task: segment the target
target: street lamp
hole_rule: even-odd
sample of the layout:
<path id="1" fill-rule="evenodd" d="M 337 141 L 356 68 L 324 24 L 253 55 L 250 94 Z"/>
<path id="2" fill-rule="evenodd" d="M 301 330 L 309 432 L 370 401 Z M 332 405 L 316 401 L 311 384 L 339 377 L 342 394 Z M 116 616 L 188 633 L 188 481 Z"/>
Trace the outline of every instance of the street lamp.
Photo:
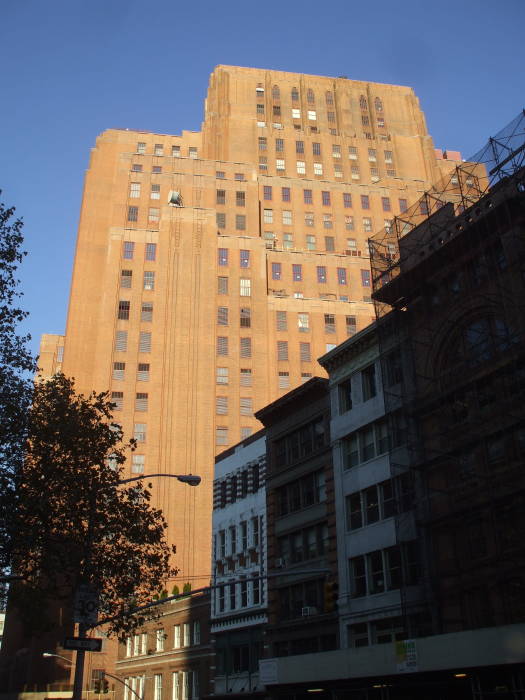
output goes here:
<path id="1" fill-rule="evenodd" d="M 199 485 L 201 481 L 201 476 L 189 474 L 183 475 L 179 474 L 157 473 L 156 474 L 144 475 L 122 479 L 117 482 L 116 486 L 158 477 L 174 478 L 181 482 L 194 487 Z M 73 689 L 72 700 L 82 700 L 82 692 L 84 665 L 85 650 L 81 649 L 76 651 L 74 682 Z M 80 638 L 84 637 L 89 627 L 85 622 L 79 622 L 78 634 Z M 113 678 L 117 677 L 106 674 Z M 135 693 L 140 700 L 142 699 Z"/>
<path id="2" fill-rule="evenodd" d="M 197 475 L 190 474 L 186 475 L 172 474 L 166 473 L 155 473 L 157 474 L 142 475 L 121 480 L 117 483 L 120 485 L 125 484 L 136 481 L 146 480 L 150 478 L 161 477 L 174 478 L 183 483 L 185 483 L 191 486 L 198 486 L 201 482 L 201 477 Z"/>

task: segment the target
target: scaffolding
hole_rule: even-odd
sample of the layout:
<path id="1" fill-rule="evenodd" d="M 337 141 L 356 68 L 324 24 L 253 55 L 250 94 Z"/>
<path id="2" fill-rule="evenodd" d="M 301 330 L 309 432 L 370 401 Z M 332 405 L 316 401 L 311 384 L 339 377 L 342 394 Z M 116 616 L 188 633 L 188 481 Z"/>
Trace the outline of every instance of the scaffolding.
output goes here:
<path id="1" fill-rule="evenodd" d="M 422 582 L 431 629 L 434 634 L 525 621 L 525 459 L 525 411 L 522 395 L 525 390 L 525 110 L 466 162 L 462 162 L 369 242 L 386 413 L 397 418 L 392 432 L 404 425 L 406 450 L 391 450 L 392 477 L 408 469 L 413 482 Z M 407 630 L 414 626 L 409 623 L 410 608 L 406 591 L 402 595 Z M 525 690 L 512 697 L 525 698 Z"/>

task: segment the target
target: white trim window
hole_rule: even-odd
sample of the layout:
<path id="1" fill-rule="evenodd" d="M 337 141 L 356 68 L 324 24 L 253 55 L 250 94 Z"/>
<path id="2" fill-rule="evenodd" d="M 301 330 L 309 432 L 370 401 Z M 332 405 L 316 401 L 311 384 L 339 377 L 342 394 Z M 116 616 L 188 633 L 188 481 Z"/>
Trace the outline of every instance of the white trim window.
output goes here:
<path id="1" fill-rule="evenodd" d="M 154 677 L 154 699 L 152 700 L 162 700 L 162 674 L 155 674 Z"/>
<path id="2" fill-rule="evenodd" d="M 178 625 L 174 625 L 174 648 L 178 649 L 179 648 L 181 647 L 181 627 L 179 623 Z"/>

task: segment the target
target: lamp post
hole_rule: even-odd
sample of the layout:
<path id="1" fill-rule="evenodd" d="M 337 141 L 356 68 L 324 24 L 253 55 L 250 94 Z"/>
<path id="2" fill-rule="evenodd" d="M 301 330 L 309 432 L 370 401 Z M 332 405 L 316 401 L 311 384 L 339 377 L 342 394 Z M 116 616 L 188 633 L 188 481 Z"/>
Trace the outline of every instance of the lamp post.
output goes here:
<path id="1" fill-rule="evenodd" d="M 119 682 L 123 685 L 136 696 L 140 700 L 144 700 L 130 685 L 120 678 L 114 675 L 104 671 L 104 676 L 107 676 Z M 49 652 L 43 652 L 42 656 L 46 658 L 53 657 L 59 658 L 67 662 L 71 667 L 73 664 L 70 660 L 65 657 L 58 654 L 53 653 Z"/>
<path id="2" fill-rule="evenodd" d="M 201 477 L 197 475 L 189 474 L 156 473 L 148 475 L 141 475 L 120 480 L 115 484 L 118 486 L 129 483 L 141 481 L 145 479 L 164 477 L 169 478 L 174 478 L 181 482 L 194 487 L 199 485 L 201 481 Z M 82 700 L 82 693 L 85 653 L 85 650 L 81 649 L 76 651 L 74 682 L 73 689 L 72 700 Z M 80 638 L 84 638 L 90 626 L 85 622 L 79 622 L 78 633 Z"/>

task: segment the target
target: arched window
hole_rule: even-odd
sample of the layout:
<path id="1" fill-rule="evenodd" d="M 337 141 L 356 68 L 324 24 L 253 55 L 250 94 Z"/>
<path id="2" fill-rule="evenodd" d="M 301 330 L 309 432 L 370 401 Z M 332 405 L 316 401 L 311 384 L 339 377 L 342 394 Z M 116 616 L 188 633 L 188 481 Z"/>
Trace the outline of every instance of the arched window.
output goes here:
<path id="1" fill-rule="evenodd" d="M 275 100 L 279 100 L 280 98 L 280 91 L 278 86 L 276 85 L 275 84 L 272 88 L 272 98 Z"/>
<path id="2" fill-rule="evenodd" d="M 333 95 L 331 91 L 327 91 L 326 94 L 326 104 L 329 105 L 333 105 L 334 103 Z"/>
<path id="3" fill-rule="evenodd" d="M 364 95 L 361 95 L 359 101 L 360 107 L 362 110 L 366 110 L 368 106 L 367 103 L 367 101 Z"/>
<path id="4" fill-rule="evenodd" d="M 378 97 L 376 97 L 375 100 L 374 105 L 375 103 L 375 109 L 377 112 L 381 112 L 383 111 L 383 107 L 382 100 Z"/>
<path id="5" fill-rule="evenodd" d="M 307 102 L 310 104 L 314 104 L 315 102 L 315 98 L 314 93 L 312 89 L 308 89 L 307 94 Z"/>
<path id="6" fill-rule="evenodd" d="M 291 91 L 291 98 L 293 102 L 295 102 L 299 101 L 299 92 L 297 88 L 295 87 L 293 87 Z"/>

